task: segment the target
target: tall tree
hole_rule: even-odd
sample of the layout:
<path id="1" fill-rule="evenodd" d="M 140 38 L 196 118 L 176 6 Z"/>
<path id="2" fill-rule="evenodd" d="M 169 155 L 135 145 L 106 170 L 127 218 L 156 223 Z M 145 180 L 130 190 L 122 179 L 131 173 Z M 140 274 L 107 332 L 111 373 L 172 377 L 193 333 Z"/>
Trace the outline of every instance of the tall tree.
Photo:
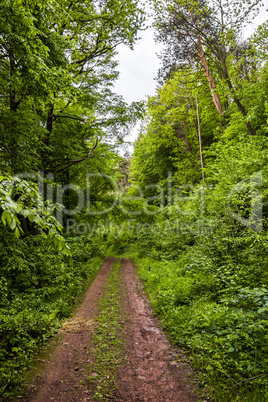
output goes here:
<path id="1" fill-rule="evenodd" d="M 114 96 L 111 89 L 113 82 L 117 77 L 116 64 L 114 59 L 116 46 L 122 43 L 132 47 L 144 18 L 136 0 L 79 1 L 59 0 L 41 1 L 3 0 L 0 12 L 0 59 L 1 109 L 0 120 L 2 169 L 16 173 L 20 171 L 42 169 L 54 173 L 61 169 L 66 169 L 71 165 L 92 156 L 93 150 L 103 133 L 111 134 L 110 127 L 124 126 L 134 116 L 130 113 L 126 113 L 126 106 L 120 98 Z M 56 161 L 53 146 L 60 143 L 59 149 L 71 148 L 69 138 L 77 129 L 79 133 L 74 137 L 79 143 L 75 153 L 65 154 L 63 159 L 58 155 Z"/>
<path id="2" fill-rule="evenodd" d="M 228 85 L 229 94 L 244 118 L 249 134 L 253 135 L 253 130 L 250 123 L 247 118 L 247 113 L 245 103 L 241 97 L 232 75 L 232 66 L 235 61 L 232 55 L 232 49 L 237 42 L 243 27 L 258 13 L 259 9 L 262 4 L 261 0 L 250 0 L 246 2 L 240 1 L 232 3 L 228 0 L 214 0 L 210 2 L 203 0 L 194 1 L 192 0 L 168 0 L 162 1 L 154 0 L 155 9 L 156 15 L 157 39 L 167 45 L 163 54 L 164 66 L 169 68 L 172 66 L 182 67 L 189 64 L 194 65 L 201 66 L 206 76 L 215 106 L 219 114 L 222 115 L 224 110 L 224 106 L 219 94 L 218 82 L 223 79 Z"/>
<path id="3" fill-rule="evenodd" d="M 179 185 L 186 185 L 198 182 L 201 177 L 201 170 L 198 137 L 198 126 L 196 104 L 196 95 L 200 99 L 199 103 L 202 138 L 203 145 L 205 149 L 210 146 L 214 139 L 214 133 L 217 129 L 217 113 L 214 108 L 204 77 L 188 68 L 183 71 L 177 71 L 158 91 L 157 96 L 148 99 L 145 128 L 135 146 L 133 157 L 131 161 L 131 179 L 138 185 L 145 190 L 146 195 L 154 195 L 157 188 L 156 184 L 161 185 L 162 189 L 166 186 L 168 178 L 172 176 L 173 183 Z"/>

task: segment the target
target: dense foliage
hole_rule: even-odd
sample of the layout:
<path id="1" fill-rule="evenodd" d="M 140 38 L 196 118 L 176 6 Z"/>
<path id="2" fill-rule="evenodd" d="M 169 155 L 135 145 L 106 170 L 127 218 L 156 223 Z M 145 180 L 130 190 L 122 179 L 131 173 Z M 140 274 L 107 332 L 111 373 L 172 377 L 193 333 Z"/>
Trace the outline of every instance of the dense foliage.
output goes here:
<path id="1" fill-rule="evenodd" d="M 153 306 L 173 340 L 188 353 L 214 400 L 267 401 L 268 338 L 268 259 L 267 255 L 268 179 L 268 68 L 267 53 L 268 35 L 267 22 L 262 24 L 248 40 L 241 40 L 243 26 L 260 11 L 261 1 L 192 1 L 176 0 L 154 1 L 156 38 L 164 43 L 163 66 L 159 73 L 160 86 L 156 95 L 148 99 L 141 131 L 131 158 L 119 156 L 116 150 L 128 129 L 142 113 L 142 104 L 126 105 L 122 98 L 113 93 L 112 86 L 117 76 L 115 54 L 117 44 L 124 43 L 132 48 L 144 16 L 136 0 L 120 1 L 15 1 L 3 0 L 0 12 L 0 245 L 0 361 L 0 397 L 13 397 L 22 374 L 40 346 L 58 327 L 60 320 L 71 314 L 76 298 L 95 275 L 105 254 L 132 254 Z"/>

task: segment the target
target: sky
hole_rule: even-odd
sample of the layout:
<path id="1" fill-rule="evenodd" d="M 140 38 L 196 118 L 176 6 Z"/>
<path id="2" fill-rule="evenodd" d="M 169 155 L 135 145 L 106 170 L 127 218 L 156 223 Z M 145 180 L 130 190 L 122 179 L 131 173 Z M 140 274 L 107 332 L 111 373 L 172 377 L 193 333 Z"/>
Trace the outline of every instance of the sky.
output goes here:
<path id="1" fill-rule="evenodd" d="M 118 52 L 117 58 L 119 62 L 118 71 L 119 69 L 120 74 L 119 78 L 114 88 L 116 93 L 122 95 L 127 102 L 146 100 L 147 96 L 155 95 L 157 83 L 155 79 L 159 68 L 160 68 L 161 62 L 157 55 L 161 52 L 161 45 L 154 42 L 154 32 L 153 28 L 149 28 L 145 31 L 140 32 L 141 39 L 137 41 L 133 51 L 126 47 L 127 46 L 122 45 L 117 48 Z M 249 37 L 254 31 L 255 27 L 264 22 L 268 17 L 268 0 L 263 0 L 264 6 L 260 14 L 254 21 L 244 32 L 245 38 Z M 137 139 L 139 131 L 139 123 L 132 131 L 126 140 L 133 142 Z M 129 151 L 133 152 L 133 147 L 129 147 Z"/>
<path id="2" fill-rule="evenodd" d="M 116 92 L 124 96 L 125 100 L 129 103 L 133 101 L 139 101 L 145 99 L 146 95 L 151 95 L 155 94 L 156 82 L 154 79 L 160 66 L 160 61 L 156 54 L 156 53 L 161 51 L 161 46 L 154 43 L 154 33 L 153 28 L 148 28 L 147 30 L 140 33 L 141 38 L 135 45 L 133 50 L 129 49 L 124 44 L 117 48 L 119 54 L 118 54 L 120 77 L 115 86 Z"/>
<path id="3" fill-rule="evenodd" d="M 145 31 L 140 32 L 140 38 L 135 45 L 133 50 L 132 50 L 122 44 L 117 48 L 118 54 L 117 58 L 119 62 L 118 71 L 119 69 L 120 74 L 119 78 L 114 87 L 115 92 L 123 96 L 124 98 L 129 104 L 134 101 L 139 101 L 146 100 L 148 96 L 153 96 L 156 92 L 157 83 L 155 79 L 161 62 L 157 55 L 161 52 L 161 45 L 154 43 L 154 32 L 153 28 L 149 28 Z M 139 131 L 139 122 L 127 138 L 127 141 L 133 142 L 137 139 Z M 133 147 L 129 146 L 129 151 L 133 152 Z"/>

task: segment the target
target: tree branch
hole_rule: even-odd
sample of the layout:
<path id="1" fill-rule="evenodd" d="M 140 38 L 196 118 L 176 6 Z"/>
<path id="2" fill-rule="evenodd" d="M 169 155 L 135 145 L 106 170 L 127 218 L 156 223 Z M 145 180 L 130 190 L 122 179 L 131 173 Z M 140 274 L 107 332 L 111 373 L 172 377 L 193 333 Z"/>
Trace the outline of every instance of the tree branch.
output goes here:
<path id="1" fill-rule="evenodd" d="M 56 174 L 63 171 L 67 169 L 75 164 L 77 164 L 89 158 L 93 155 L 93 151 L 94 151 L 98 144 L 99 138 L 97 137 L 95 145 L 92 148 L 87 155 L 83 158 L 77 160 L 71 161 L 64 166 L 60 167 L 53 173 Z"/>

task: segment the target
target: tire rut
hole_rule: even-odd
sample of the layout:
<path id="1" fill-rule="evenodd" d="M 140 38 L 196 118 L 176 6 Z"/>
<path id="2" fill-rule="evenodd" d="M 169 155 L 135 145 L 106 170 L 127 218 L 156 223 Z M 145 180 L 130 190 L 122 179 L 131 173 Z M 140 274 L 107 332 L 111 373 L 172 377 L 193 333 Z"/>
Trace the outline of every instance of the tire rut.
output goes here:
<path id="1" fill-rule="evenodd" d="M 58 401 L 79 401 L 90 400 L 87 397 L 88 391 L 87 387 L 80 382 L 86 377 L 85 368 L 89 358 L 89 343 L 94 327 L 94 319 L 98 312 L 99 299 L 103 295 L 106 282 L 112 266 L 115 261 L 115 258 L 106 258 L 98 274 L 91 285 L 82 304 L 72 319 L 68 320 L 63 324 L 62 339 L 54 351 L 40 378 L 33 383 L 25 397 L 18 399 L 21 401 L 46 402 L 51 400 Z"/>
<path id="2" fill-rule="evenodd" d="M 140 280 L 136 272 L 134 264 L 128 259 L 120 259 L 121 263 L 122 283 L 122 299 L 125 321 L 125 327 L 123 335 L 125 344 L 124 350 L 128 363 L 117 370 L 117 379 L 118 389 L 112 400 L 123 402 L 147 401 L 162 402 L 190 402 L 199 400 L 195 395 L 195 384 L 188 379 L 189 367 L 184 361 L 182 352 L 170 344 L 153 312 Z M 116 259 L 109 256 L 104 262 L 98 274 L 91 285 L 82 304 L 73 318 L 66 321 L 63 325 L 61 341 L 57 345 L 41 376 L 30 385 L 28 391 L 24 397 L 16 399 L 22 401 L 45 402 L 52 400 L 57 401 L 92 401 L 92 390 L 88 381 L 91 358 L 90 348 L 92 347 L 91 340 L 95 325 L 95 319 L 99 311 L 99 300 L 104 295 L 106 282 L 112 267 Z M 182 359 L 178 360 L 181 355 Z"/>
<path id="3" fill-rule="evenodd" d="M 134 264 L 128 259 L 121 259 L 122 265 L 122 270 L 124 294 L 124 306 L 128 319 L 125 326 L 125 336 L 127 349 L 128 367 L 120 370 L 120 376 L 119 389 L 115 399 L 118 401 L 153 401 L 162 402 L 167 401 L 178 402 L 188 402 L 198 400 L 195 396 L 193 383 L 189 383 L 188 377 L 189 369 L 188 365 L 182 361 L 178 362 L 177 357 L 182 353 L 176 348 L 171 346 L 166 336 L 161 328 L 159 321 L 154 315 L 151 306 L 145 293 L 141 282 L 136 274 Z"/>

